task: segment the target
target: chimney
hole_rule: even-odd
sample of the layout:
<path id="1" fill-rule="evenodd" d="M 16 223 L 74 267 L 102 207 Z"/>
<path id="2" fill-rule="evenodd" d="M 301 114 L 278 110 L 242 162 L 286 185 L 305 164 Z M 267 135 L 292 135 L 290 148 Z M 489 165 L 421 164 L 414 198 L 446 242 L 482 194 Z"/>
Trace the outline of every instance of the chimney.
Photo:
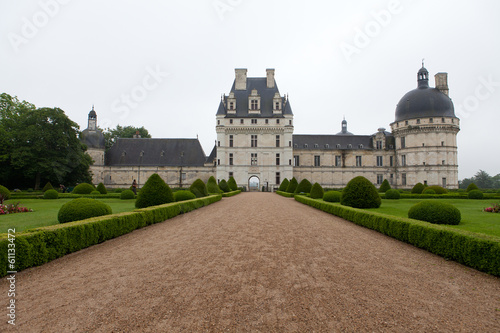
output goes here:
<path id="1" fill-rule="evenodd" d="M 141 138 L 140 132 L 137 130 L 135 134 L 134 133 L 133 138 Z"/>
<path id="2" fill-rule="evenodd" d="M 246 90 L 247 88 L 247 69 L 240 68 L 236 68 L 238 69 L 235 69 L 235 89 L 238 90 Z"/>
<path id="3" fill-rule="evenodd" d="M 437 73 L 435 76 L 435 88 L 437 89 L 448 96 L 449 96 L 449 92 L 447 76 L 449 74 L 445 73 Z"/>
<path id="4" fill-rule="evenodd" d="M 275 74 L 275 69 L 266 69 L 267 79 L 267 88 L 274 88 L 275 86 L 274 82 L 275 82 L 274 78 Z"/>

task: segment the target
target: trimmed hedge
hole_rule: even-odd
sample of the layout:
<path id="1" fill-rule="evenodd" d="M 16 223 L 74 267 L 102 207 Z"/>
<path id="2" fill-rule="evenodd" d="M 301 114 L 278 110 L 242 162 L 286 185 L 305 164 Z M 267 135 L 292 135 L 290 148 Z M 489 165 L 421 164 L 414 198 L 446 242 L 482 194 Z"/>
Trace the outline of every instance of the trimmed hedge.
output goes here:
<path id="1" fill-rule="evenodd" d="M 357 176 L 349 181 L 342 193 L 341 204 L 347 206 L 358 208 L 376 208 L 380 207 L 381 203 L 381 198 L 376 188 L 369 180 L 362 176 Z"/>
<path id="2" fill-rule="evenodd" d="M 298 183 L 295 177 L 293 177 L 290 181 L 288 186 L 286 190 L 286 192 L 291 193 L 295 193 L 295 191 L 298 185 Z"/>
<path id="3" fill-rule="evenodd" d="M 112 211 L 110 206 L 100 201 L 94 199 L 84 198 L 79 198 L 68 202 L 63 205 L 60 209 L 58 213 L 58 219 L 59 223 L 63 223 L 82 220 L 94 217 L 112 214 Z"/>
<path id="4" fill-rule="evenodd" d="M 483 235 L 456 229 L 446 226 L 433 224 L 407 218 L 401 218 L 375 212 L 343 206 L 296 195 L 295 200 L 345 219 L 354 223 L 377 231 L 430 252 L 455 261 L 473 268 L 500 277 L 500 237 Z"/>
<path id="5" fill-rule="evenodd" d="M 225 179 L 221 180 L 219 184 L 219 188 L 225 193 L 229 192 L 231 191 L 226 181 L 224 180 Z"/>
<path id="6" fill-rule="evenodd" d="M 49 182 L 48 181 L 42 189 L 42 192 L 45 192 L 49 190 L 54 189 L 51 183 Z"/>
<path id="7" fill-rule="evenodd" d="M 414 194 L 420 194 L 424 191 L 426 187 L 421 183 L 420 182 L 415 185 L 414 186 L 412 189 L 411 193 Z"/>
<path id="8" fill-rule="evenodd" d="M 385 199 L 391 199 L 396 200 L 400 199 L 401 195 L 399 191 L 394 189 L 391 189 L 385 192 Z"/>
<path id="9" fill-rule="evenodd" d="M 191 191 L 185 190 L 181 190 L 174 192 L 174 196 L 175 202 L 184 201 L 189 200 L 196 199 L 196 195 Z"/>
<path id="10" fill-rule="evenodd" d="M 278 191 L 286 191 L 287 188 L 289 184 L 289 180 L 286 178 L 284 178 L 280 185 L 278 189 Z"/>
<path id="11" fill-rule="evenodd" d="M 128 200 L 135 199 L 135 195 L 133 191 L 128 189 L 123 191 L 120 194 L 120 199 L 123 200 Z"/>
<path id="12" fill-rule="evenodd" d="M 294 197 L 294 193 L 290 193 L 283 191 L 278 191 L 280 190 L 276 191 L 277 194 L 282 196 L 290 198 L 290 197 Z"/>
<path id="13" fill-rule="evenodd" d="M 231 191 L 235 191 L 238 190 L 238 187 L 236 182 L 234 178 L 235 177 L 230 177 L 227 182 L 229 187 Z"/>
<path id="14" fill-rule="evenodd" d="M 150 206 L 154 206 L 163 204 L 173 202 L 174 200 L 173 194 L 171 189 L 157 173 L 153 173 L 148 179 L 137 196 L 136 202 L 135 204 L 136 208 L 145 208 Z"/>
<path id="15" fill-rule="evenodd" d="M 107 190 L 102 182 L 100 182 L 97 187 L 97 191 L 101 192 L 99 193 L 102 194 L 107 194 Z"/>
<path id="16" fill-rule="evenodd" d="M 469 192 L 473 190 L 479 190 L 478 186 L 476 184 L 472 183 L 470 184 L 469 184 L 466 190 L 466 192 Z"/>
<path id="17" fill-rule="evenodd" d="M 295 194 L 306 193 L 310 193 L 311 191 L 312 185 L 309 180 L 305 179 L 303 179 L 298 185 L 295 190 L 294 192 Z"/>
<path id="18" fill-rule="evenodd" d="M 314 199 L 322 199 L 324 195 L 324 193 L 323 189 L 320 184 L 316 182 L 312 187 L 310 193 L 310 197 Z"/>
<path id="19" fill-rule="evenodd" d="M 436 192 L 434 189 L 427 188 L 421 193 L 424 194 L 429 194 L 433 195 L 437 193 Z"/>
<path id="20" fill-rule="evenodd" d="M 219 194 L 221 191 L 214 176 L 211 176 L 208 180 L 206 185 L 208 193 L 212 193 Z"/>
<path id="21" fill-rule="evenodd" d="M 461 214 L 459 210 L 454 206 L 450 204 L 437 201 L 430 200 L 426 200 L 416 204 L 409 209 L 408 213 L 408 217 L 413 219 L 420 220 L 432 223 L 438 224 L 442 224 L 459 225 L 461 218 Z"/>
<path id="22" fill-rule="evenodd" d="M 438 194 L 446 194 L 448 191 L 444 188 L 440 186 L 436 185 L 431 185 L 433 186 L 429 186 L 425 189 L 431 189 L 435 191 L 437 195 Z"/>
<path id="23" fill-rule="evenodd" d="M 339 202 L 341 201 L 342 193 L 338 191 L 326 191 L 328 192 L 324 193 L 323 200 L 327 202 Z"/>
<path id="24" fill-rule="evenodd" d="M 379 192 L 384 193 L 391 189 L 391 187 L 387 179 L 384 179 L 379 189 Z"/>
<path id="25" fill-rule="evenodd" d="M 206 185 L 201 179 L 196 179 L 190 187 L 189 190 L 198 198 L 208 196 L 208 193 Z"/>
<path id="26" fill-rule="evenodd" d="M 478 190 L 472 190 L 468 192 L 468 198 L 471 199 L 483 199 L 484 195 L 481 191 L 477 189 Z"/>
<path id="27" fill-rule="evenodd" d="M 91 184 L 86 183 L 82 183 L 75 186 L 75 187 L 71 193 L 74 194 L 92 194 L 90 193 L 96 190 L 94 186 Z"/>
<path id="28" fill-rule="evenodd" d="M 230 197 L 238 194 L 242 192 L 241 190 L 235 190 L 237 191 L 232 191 L 223 193 L 221 194 L 223 198 L 224 197 Z"/>
<path id="29" fill-rule="evenodd" d="M 99 191 L 95 190 L 96 191 L 92 191 L 90 194 L 93 196 L 100 196 L 101 194 Z"/>
<path id="30" fill-rule="evenodd" d="M 221 195 L 213 195 L 208 197 L 186 201 L 139 209 L 132 212 L 127 212 L 91 218 L 89 219 L 34 229 L 16 233 L 16 271 L 31 267 L 38 266 L 68 254 L 82 249 L 128 233 L 136 229 L 167 220 L 180 214 L 188 212 L 221 200 Z M 0 277 L 7 276 L 8 256 L 2 255 L 0 259 Z M 8 243 L 7 234 L 0 234 L 0 251 L 7 253 Z"/>
<path id="31" fill-rule="evenodd" d="M 53 189 L 48 189 L 50 190 L 45 191 L 43 197 L 45 199 L 58 199 L 59 195 L 59 193 L 57 191 Z"/>
<path id="32" fill-rule="evenodd" d="M 0 203 L 3 203 L 4 200 L 9 200 L 11 198 L 11 194 L 9 190 L 5 187 L 1 185 L 0 186 Z"/>

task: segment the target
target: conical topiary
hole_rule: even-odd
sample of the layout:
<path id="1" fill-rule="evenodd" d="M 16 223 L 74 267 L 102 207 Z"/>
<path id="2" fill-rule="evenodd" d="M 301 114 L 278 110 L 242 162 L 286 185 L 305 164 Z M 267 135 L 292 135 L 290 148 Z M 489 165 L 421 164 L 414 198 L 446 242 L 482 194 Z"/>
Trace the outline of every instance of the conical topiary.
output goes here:
<path id="1" fill-rule="evenodd" d="M 214 194 L 218 194 L 220 193 L 220 189 L 216 181 L 215 177 L 211 176 L 207 182 L 207 190 L 209 194 L 216 193 Z"/>
<path id="2" fill-rule="evenodd" d="M 384 193 L 389 190 L 391 189 L 391 187 L 387 179 L 384 179 L 379 189 L 379 192 Z"/>
<path id="3" fill-rule="evenodd" d="M 227 182 L 229 187 L 231 190 L 232 191 L 236 191 L 238 189 L 237 184 L 234 178 L 232 177 L 230 177 Z"/>
<path id="4" fill-rule="evenodd" d="M 49 182 L 48 181 L 42 189 L 42 192 L 44 192 L 51 189 L 54 189 L 51 183 Z"/>
<path id="5" fill-rule="evenodd" d="M 470 183 L 472 184 L 469 184 L 466 190 L 466 192 L 469 192 L 473 190 L 479 190 L 478 186 L 474 183 Z"/>
<path id="6" fill-rule="evenodd" d="M 148 179 L 142 188 L 137 197 L 135 204 L 136 208 L 143 208 L 151 206 L 159 205 L 175 201 L 174 200 L 174 196 L 170 188 L 163 180 L 158 174 L 154 173 Z"/>
<path id="7" fill-rule="evenodd" d="M 310 193 L 312 186 L 312 184 L 307 179 L 303 179 L 298 185 L 294 192 L 294 193 L 298 194 L 299 193 Z"/>
<path id="8" fill-rule="evenodd" d="M 288 187 L 287 186 L 286 192 L 290 193 L 294 193 L 298 185 L 298 183 L 295 177 L 293 177 L 290 181 Z"/>
<path id="9" fill-rule="evenodd" d="M 411 193 L 414 194 L 422 194 L 423 190 L 424 192 L 425 187 L 422 183 L 418 182 L 420 183 L 415 184 L 413 188 L 412 189 Z"/>
<path id="10" fill-rule="evenodd" d="M 310 197 L 313 199 L 319 199 L 323 198 L 324 192 L 324 191 L 320 184 L 316 182 L 312 187 L 310 193 Z"/>
<path id="11" fill-rule="evenodd" d="M 206 186 L 204 182 L 200 179 L 196 179 L 190 187 L 189 189 L 197 198 L 204 197 L 208 195 L 208 191 Z"/>
<path id="12" fill-rule="evenodd" d="M 103 182 L 99 183 L 96 189 L 102 194 L 107 194 L 107 191 L 103 183 L 101 183 Z"/>
<path id="13" fill-rule="evenodd" d="M 229 192 L 231 191 L 226 181 L 226 180 L 222 179 L 224 180 L 221 180 L 219 184 L 219 188 L 224 192 Z"/>
<path id="14" fill-rule="evenodd" d="M 286 191 L 287 188 L 289 184 L 289 182 L 287 178 L 284 178 L 279 187 L 278 191 Z"/>

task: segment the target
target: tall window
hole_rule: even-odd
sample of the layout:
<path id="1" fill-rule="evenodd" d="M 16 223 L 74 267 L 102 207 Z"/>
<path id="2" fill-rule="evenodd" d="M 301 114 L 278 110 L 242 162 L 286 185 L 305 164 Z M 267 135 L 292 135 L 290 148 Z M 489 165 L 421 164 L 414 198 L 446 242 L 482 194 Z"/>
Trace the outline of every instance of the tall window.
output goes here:
<path id="1" fill-rule="evenodd" d="M 251 110 L 258 110 L 258 100 L 253 99 L 252 101 L 251 99 Z"/>
<path id="2" fill-rule="evenodd" d="M 229 108 L 230 110 L 234 110 L 234 102 L 230 102 L 229 104 Z"/>
<path id="3" fill-rule="evenodd" d="M 401 148 L 405 148 L 405 137 L 401 137 Z"/>
<path id="4" fill-rule="evenodd" d="M 281 182 L 280 177 L 280 172 L 276 172 L 276 183 L 278 186 Z"/>
<path id="5" fill-rule="evenodd" d="M 244 119 L 240 119 L 240 124 L 244 124 Z"/>
<path id="6" fill-rule="evenodd" d="M 406 155 L 401 155 L 401 162 L 402 166 L 406 166 Z"/>
<path id="7" fill-rule="evenodd" d="M 251 135 L 251 147 L 257 147 L 257 135 Z"/>
<path id="8" fill-rule="evenodd" d="M 233 124 L 233 119 L 230 119 L 229 123 L 230 121 L 230 124 Z"/>
<path id="9" fill-rule="evenodd" d="M 392 167 L 394 163 L 393 158 L 393 156 L 390 156 L 390 166 Z"/>
<path id="10" fill-rule="evenodd" d="M 276 147 L 280 147 L 280 135 L 276 135 Z"/>
<path id="11" fill-rule="evenodd" d="M 277 102 L 275 104 L 275 109 L 278 110 L 280 109 L 280 104 L 281 103 Z"/>
<path id="12" fill-rule="evenodd" d="M 381 140 L 377 140 L 376 143 L 376 149 L 382 149 L 382 142 Z"/>
<path id="13" fill-rule="evenodd" d="M 278 152 L 276 155 L 276 165 L 280 165 L 280 155 Z"/>
<path id="14" fill-rule="evenodd" d="M 362 157 L 360 156 L 356 156 L 356 165 L 357 167 L 361 167 L 362 165 Z"/>
<path id="15" fill-rule="evenodd" d="M 405 186 L 407 185 L 406 174 L 407 173 L 402 173 L 402 185 Z"/>
<path id="16" fill-rule="evenodd" d="M 377 165 L 378 166 L 383 166 L 383 156 L 378 156 L 376 157 Z"/>
<path id="17" fill-rule="evenodd" d="M 233 147 L 233 135 L 230 135 L 229 138 L 229 147 Z"/>
<path id="18" fill-rule="evenodd" d="M 257 165 L 257 153 L 251 153 L 251 165 Z"/>
<path id="19" fill-rule="evenodd" d="M 233 172 L 229 172 L 229 177 L 227 178 L 230 178 L 234 176 L 234 173 Z"/>
<path id="20" fill-rule="evenodd" d="M 229 156 L 229 165 L 233 165 L 233 153 L 230 153 Z"/>
<path id="21" fill-rule="evenodd" d="M 377 174 L 377 184 L 380 185 L 382 184 L 383 180 L 383 175 L 381 174 Z"/>
<path id="22" fill-rule="evenodd" d="M 392 186 L 394 179 L 394 174 L 390 174 L 390 180 L 389 181 Z"/>
<path id="23" fill-rule="evenodd" d="M 257 119 L 251 119 L 251 124 L 257 124 Z"/>
<path id="24" fill-rule="evenodd" d="M 299 166 L 300 164 L 299 156 L 297 155 L 295 155 L 294 158 L 294 166 Z"/>
<path id="25" fill-rule="evenodd" d="M 280 124 L 280 119 L 276 119 L 276 124 Z"/>
<path id="26" fill-rule="evenodd" d="M 315 155 L 314 158 L 314 165 L 315 167 L 319 167 L 320 165 L 320 157 L 319 155 Z"/>
<path id="27" fill-rule="evenodd" d="M 336 167 L 340 167 L 341 165 L 341 157 L 340 155 L 336 155 L 335 158 L 335 165 Z"/>
<path id="28" fill-rule="evenodd" d="M 447 184 L 447 179 L 446 178 L 442 178 L 442 187 L 446 188 Z"/>

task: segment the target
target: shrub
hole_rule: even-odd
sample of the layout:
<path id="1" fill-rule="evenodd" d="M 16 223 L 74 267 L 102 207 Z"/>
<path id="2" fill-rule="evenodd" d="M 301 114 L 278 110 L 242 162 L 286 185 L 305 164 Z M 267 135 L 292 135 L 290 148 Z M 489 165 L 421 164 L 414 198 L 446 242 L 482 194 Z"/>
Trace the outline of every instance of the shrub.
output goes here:
<path id="1" fill-rule="evenodd" d="M 193 192 L 186 190 L 179 190 L 174 193 L 174 198 L 176 202 L 180 201 L 184 201 L 188 200 L 195 199 L 197 198 L 195 194 Z"/>
<path id="2" fill-rule="evenodd" d="M 448 191 L 444 188 L 440 186 L 436 185 L 432 185 L 432 186 L 427 187 L 427 189 L 433 189 L 436 193 L 437 194 L 446 194 L 447 192 Z"/>
<path id="3" fill-rule="evenodd" d="M 472 191 L 468 192 L 468 198 L 471 199 L 483 199 L 484 195 L 482 194 L 484 193 L 479 190 L 470 190 Z"/>
<path id="4" fill-rule="evenodd" d="M 9 200 L 11 196 L 10 191 L 5 187 L 1 185 L 0 186 L 0 204 L 3 204 L 4 200 Z"/>
<path id="5" fill-rule="evenodd" d="M 341 201 L 342 193 L 338 191 L 335 191 L 331 190 L 333 191 L 328 191 L 324 193 L 323 200 L 329 202 L 339 202 Z"/>
<path id="6" fill-rule="evenodd" d="M 424 194 L 436 194 L 435 190 L 428 188 L 427 188 L 421 193 Z"/>
<path id="7" fill-rule="evenodd" d="M 101 182 L 100 182 L 97 187 L 97 191 L 101 192 L 99 193 L 102 194 L 107 194 L 107 191 L 103 183 Z"/>
<path id="8" fill-rule="evenodd" d="M 400 192 L 394 189 L 391 189 L 385 192 L 385 198 L 388 199 L 400 199 Z"/>
<path id="9" fill-rule="evenodd" d="M 102 193 L 96 190 L 95 190 L 90 193 L 90 194 L 94 196 L 96 195 L 100 195 Z"/>
<path id="10" fill-rule="evenodd" d="M 469 192 L 473 190 L 479 190 L 478 186 L 476 184 L 472 183 L 470 184 L 469 184 L 466 190 L 466 192 Z"/>
<path id="11" fill-rule="evenodd" d="M 226 181 L 224 180 L 225 179 L 221 180 L 219 184 L 219 188 L 224 192 L 229 192 L 231 191 Z"/>
<path id="12" fill-rule="evenodd" d="M 59 193 L 55 190 L 54 189 L 50 189 L 46 191 L 45 192 L 43 196 L 44 199 L 58 199 L 58 197 Z"/>
<path id="13" fill-rule="evenodd" d="M 279 187 L 278 191 L 284 191 L 282 192 L 286 191 L 287 188 L 289 184 L 289 182 L 287 178 L 285 178 L 281 183 Z"/>
<path id="14" fill-rule="evenodd" d="M 92 184 L 84 183 L 83 183 L 76 185 L 72 192 L 74 194 L 92 194 L 90 193 L 96 190 L 94 186 Z"/>
<path id="15" fill-rule="evenodd" d="M 51 183 L 49 182 L 48 181 L 42 189 L 42 192 L 46 192 L 47 190 L 54 189 Z"/>
<path id="16" fill-rule="evenodd" d="M 221 191 L 218 185 L 217 184 L 215 177 L 211 176 L 208 180 L 206 185 L 208 193 L 212 193 L 219 194 Z"/>
<path id="17" fill-rule="evenodd" d="M 310 193 L 310 197 L 314 199 L 319 199 L 323 198 L 324 194 L 323 188 L 322 188 L 320 184 L 316 182 L 312 187 Z"/>
<path id="18" fill-rule="evenodd" d="M 298 185 L 298 183 L 295 177 L 293 177 L 290 181 L 288 187 L 287 186 L 286 192 L 290 193 L 294 193 Z"/>
<path id="19" fill-rule="evenodd" d="M 309 193 L 311 192 L 312 184 L 307 179 L 303 179 L 298 185 L 295 190 L 294 192 L 295 194 L 302 193 Z"/>
<path id="20" fill-rule="evenodd" d="M 148 179 L 144 185 L 139 193 L 135 204 L 136 208 L 142 208 L 159 205 L 167 203 L 173 202 L 174 200 L 173 194 L 170 188 L 157 173 L 153 173 Z"/>
<path id="21" fill-rule="evenodd" d="M 425 186 L 421 183 L 420 182 L 416 184 L 412 189 L 411 193 L 414 194 L 422 194 L 423 190 L 424 192 Z"/>
<path id="22" fill-rule="evenodd" d="M 348 182 L 342 193 L 341 204 L 347 206 L 358 208 L 376 208 L 380 207 L 381 203 L 381 199 L 376 188 L 369 180 L 362 176 L 357 176 Z"/>
<path id="23" fill-rule="evenodd" d="M 387 179 L 384 179 L 379 189 L 379 192 L 384 193 L 391 189 L 391 187 Z"/>
<path id="24" fill-rule="evenodd" d="M 112 210 L 110 206 L 100 201 L 94 199 L 86 198 L 78 198 L 64 204 L 60 209 L 58 213 L 58 220 L 60 223 L 64 223 L 73 221 L 77 221 L 93 217 L 112 214 Z"/>
<path id="25" fill-rule="evenodd" d="M 208 196 L 208 193 L 206 185 L 201 179 L 196 179 L 190 187 L 189 190 L 198 198 Z"/>
<path id="26" fill-rule="evenodd" d="M 461 219 L 461 213 L 457 208 L 450 204 L 434 200 L 426 200 L 416 204 L 409 209 L 408 213 L 408 217 L 414 219 L 425 221 L 436 224 L 443 224 L 458 225 Z"/>
<path id="27" fill-rule="evenodd" d="M 231 191 L 235 191 L 238 190 L 238 187 L 236 182 L 234 178 L 235 177 L 230 177 L 227 183 L 228 183 L 228 185 L 231 190 Z"/>
<path id="28" fill-rule="evenodd" d="M 120 192 L 120 199 L 122 200 L 126 200 L 135 199 L 135 195 L 132 190 L 127 189 Z"/>

